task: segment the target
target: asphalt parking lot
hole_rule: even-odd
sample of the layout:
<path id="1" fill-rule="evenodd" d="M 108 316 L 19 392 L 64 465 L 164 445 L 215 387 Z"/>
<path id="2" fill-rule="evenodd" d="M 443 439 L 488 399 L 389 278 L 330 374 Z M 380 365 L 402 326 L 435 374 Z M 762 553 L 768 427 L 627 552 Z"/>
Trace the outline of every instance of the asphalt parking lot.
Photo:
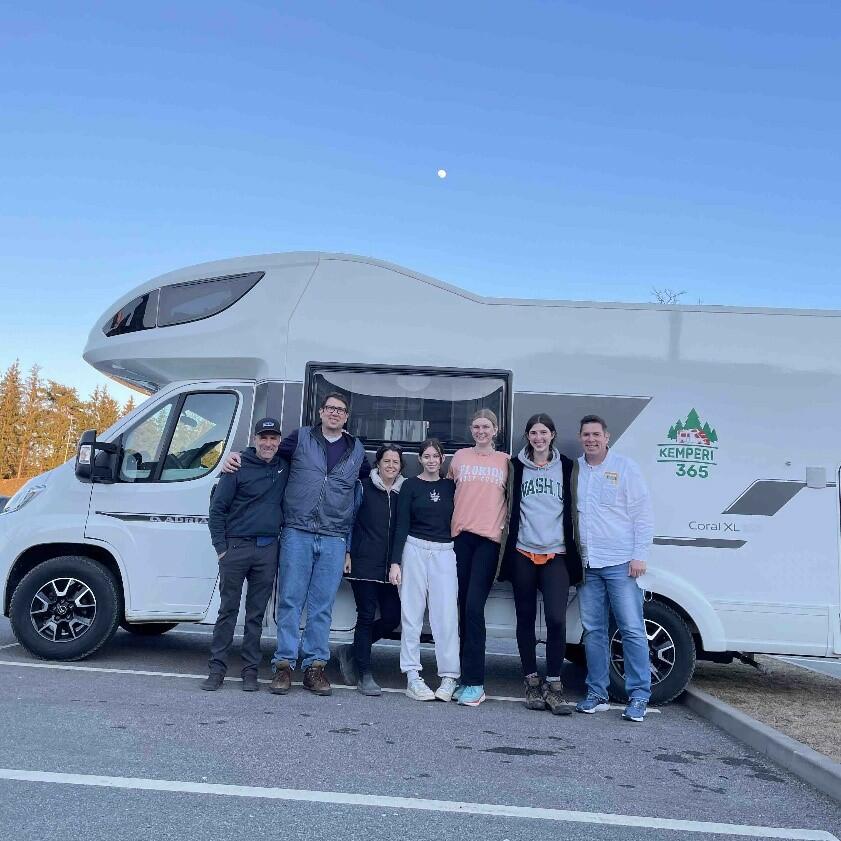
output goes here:
<path id="1" fill-rule="evenodd" d="M 374 699 L 340 688 L 329 698 L 313 697 L 298 686 L 286 697 L 240 692 L 235 657 L 229 679 L 218 693 L 200 692 L 208 640 L 204 630 L 185 626 L 158 638 L 138 638 L 123 631 L 95 658 L 76 664 L 53 664 L 31 658 L 15 641 L 6 619 L 0 620 L 0 825 L 3 839 L 203 839 L 303 837 L 333 839 L 436 838 L 446 836 L 488 839 L 564 838 L 603 841 L 734 837 L 828 839 L 841 835 L 841 807 L 677 705 L 653 712 L 642 725 L 621 721 L 619 708 L 605 713 L 559 717 L 528 711 L 519 703 L 518 660 L 498 644 L 489 658 L 488 690 L 494 698 L 476 709 L 449 704 L 412 702 L 396 690 Z M 375 648 L 375 671 L 385 686 L 400 688 L 396 647 L 387 645 Z M 570 664 L 565 679 L 577 698 L 583 689 L 581 672 Z M 428 676 L 433 673 L 431 652 L 424 653 Z"/>

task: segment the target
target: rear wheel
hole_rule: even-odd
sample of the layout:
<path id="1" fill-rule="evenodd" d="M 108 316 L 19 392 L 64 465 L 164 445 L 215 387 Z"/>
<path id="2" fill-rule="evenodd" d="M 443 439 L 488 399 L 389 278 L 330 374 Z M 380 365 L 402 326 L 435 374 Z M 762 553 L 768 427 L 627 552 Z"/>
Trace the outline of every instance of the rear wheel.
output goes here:
<path id="1" fill-rule="evenodd" d="M 61 556 L 39 564 L 24 577 L 13 593 L 9 614 L 13 631 L 20 644 L 34 655 L 46 659 L 65 661 L 83 659 L 97 650 L 111 638 L 117 629 L 120 613 L 120 597 L 117 584 L 111 572 L 101 563 L 82 556 Z"/>
<path id="2" fill-rule="evenodd" d="M 673 608 L 656 601 L 649 601 L 644 604 L 645 625 L 648 642 L 651 677 L 651 703 L 664 704 L 676 698 L 687 686 L 694 672 L 696 657 L 694 641 L 686 622 Z M 610 647 L 609 690 L 614 699 L 625 699 L 625 675 L 621 633 L 613 623 L 611 629 Z"/>
<path id="3" fill-rule="evenodd" d="M 124 619 L 120 623 L 120 627 L 133 634 L 141 636 L 156 636 L 161 635 L 177 627 L 177 623 L 166 622 L 154 623 L 133 623 Z"/>

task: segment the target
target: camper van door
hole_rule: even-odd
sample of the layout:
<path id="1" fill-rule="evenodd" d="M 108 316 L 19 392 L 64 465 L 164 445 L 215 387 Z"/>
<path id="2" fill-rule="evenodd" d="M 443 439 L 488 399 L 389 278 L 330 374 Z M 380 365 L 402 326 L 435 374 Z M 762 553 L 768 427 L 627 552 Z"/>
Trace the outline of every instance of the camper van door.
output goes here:
<path id="1" fill-rule="evenodd" d="M 252 412 L 254 384 L 225 382 L 182 384 L 162 395 L 126 428 L 120 430 L 123 442 L 118 479 L 114 484 L 94 484 L 85 536 L 110 546 L 123 567 L 126 617 L 133 620 L 174 618 L 202 619 L 211 600 L 218 573 L 217 557 L 210 542 L 207 523 L 210 496 L 218 479 L 220 460 L 233 444 L 245 446 Z"/>

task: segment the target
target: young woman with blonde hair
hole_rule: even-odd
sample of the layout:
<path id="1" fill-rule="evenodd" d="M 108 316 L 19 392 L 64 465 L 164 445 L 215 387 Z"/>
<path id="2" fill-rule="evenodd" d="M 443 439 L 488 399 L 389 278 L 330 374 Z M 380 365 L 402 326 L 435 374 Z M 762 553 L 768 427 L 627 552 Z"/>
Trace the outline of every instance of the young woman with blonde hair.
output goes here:
<path id="1" fill-rule="evenodd" d="M 485 700 L 484 688 L 486 631 L 484 610 L 487 599 L 498 571 L 501 542 L 507 515 L 506 499 L 509 468 L 508 454 L 495 451 L 495 441 L 499 428 L 496 416 L 490 409 L 481 408 L 472 415 L 470 430 L 475 443 L 473 447 L 457 450 L 450 464 L 448 475 L 455 483 L 455 493 L 452 532 L 457 563 L 461 652 L 461 684 L 455 694 L 460 705 L 477 706 Z"/>

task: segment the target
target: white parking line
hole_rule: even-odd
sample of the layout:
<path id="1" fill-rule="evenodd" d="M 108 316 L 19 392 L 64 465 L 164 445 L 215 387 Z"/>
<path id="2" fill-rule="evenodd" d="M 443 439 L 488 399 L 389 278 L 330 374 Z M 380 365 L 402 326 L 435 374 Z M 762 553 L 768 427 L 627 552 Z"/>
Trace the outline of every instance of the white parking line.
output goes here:
<path id="1" fill-rule="evenodd" d="M 16 642 L 14 643 L 7 644 L 0 646 L 0 650 L 8 649 L 14 647 L 18 646 L 21 644 Z"/>
<path id="2" fill-rule="evenodd" d="M 566 823 L 668 830 L 679 832 L 700 833 L 797 841 L 838 841 L 837 837 L 826 831 L 758 826 L 530 807 L 485 803 L 478 803 L 312 790 L 218 784 L 171 780 L 46 772 L 13 769 L 0 769 L 0 779 L 4 780 L 142 791 L 169 792 L 366 807 L 385 808 L 545 820 Z"/>
<path id="3" fill-rule="evenodd" d="M 111 674 L 122 674 L 171 678 L 204 679 L 207 674 L 167 672 L 150 670 L 125 669 L 110 667 L 97 667 L 63 663 L 31 662 L 0 660 L 0 666 L 5 666 L 40 669 L 49 669 Z M 489 700 L 523 704 L 523 698 L 517 697 L 486 695 Z M 405 694 L 405 689 L 382 687 L 384 693 Z M 356 687 L 342 684 L 333 684 L 333 689 L 356 691 Z M 649 708 L 647 714 L 660 714 L 661 710 L 654 708 Z M 226 681 L 240 682 L 240 678 L 232 677 L 225 677 Z M 611 709 L 624 709 L 623 705 L 611 705 Z M 270 679 L 259 679 L 259 683 L 270 684 Z M 301 686 L 301 682 L 294 682 L 294 686 Z M 567 704 L 573 706 L 572 701 Z"/>
<path id="4" fill-rule="evenodd" d="M 817 674 L 838 679 L 841 679 L 841 660 L 835 659 L 836 658 L 823 660 L 816 658 L 813 660 L 806 658 L 783 656 L 777 656 L 774 658 Z"/>

